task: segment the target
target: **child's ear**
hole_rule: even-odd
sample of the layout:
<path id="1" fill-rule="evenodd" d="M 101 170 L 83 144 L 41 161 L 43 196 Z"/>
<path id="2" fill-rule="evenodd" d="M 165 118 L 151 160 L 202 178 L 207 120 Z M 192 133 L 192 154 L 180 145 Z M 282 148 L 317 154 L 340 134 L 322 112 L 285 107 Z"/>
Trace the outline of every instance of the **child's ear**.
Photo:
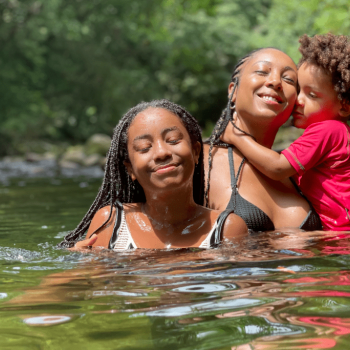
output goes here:
<path id="1" fill-rule="evenodd" d="M 350 116 L 350 104 L 348 103 L 342 103 L 342 106 L 340 110 L 339 111 L 339 115 L 344 118 L 346 118 Z"/>
<path id="2" fill-rule="evenodd" d="M 134 174 L 131 163 L 129 161 L 125 160 L 124 159 L 123 163 L 126 168 L 128 173 L 132 180 L 133 181 L 137 180 L 136 179 L 136 176 Z"/>

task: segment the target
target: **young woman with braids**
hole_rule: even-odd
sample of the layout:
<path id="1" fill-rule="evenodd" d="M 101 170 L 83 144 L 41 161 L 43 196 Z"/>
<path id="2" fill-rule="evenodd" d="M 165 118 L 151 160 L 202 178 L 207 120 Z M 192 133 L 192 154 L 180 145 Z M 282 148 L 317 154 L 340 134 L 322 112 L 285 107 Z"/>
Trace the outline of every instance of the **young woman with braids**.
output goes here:
<path id="1" fill-rule="evenodd" d="M 240 60 L 236 66 L 228 90 L 229 99 L 227 107 L 219 119 L 207 144 L 204 148 L 204 154 L 206 174 L 206 184 L 205 199 L 208 207 L 219 210 L 231 209 L 245 221 L 249 229 L 256 231 L 265 231 L 283 228 L 300 228 L 306 230 L 322 229 L 319 217 L 308 202 L 288 178 L 282 181 L 275 181 L 262 174 L 246 160 L 238 149 L 229 144 L 222 142 L 220 138 L 229 139 L 232 132 L 231 122 L 234 114 L 240 121 L 240 127 L 261 145 L 271 148 L 279 127 L 286 122 L 292 112 L 297 95 L 297 67 L 289 56 L 274 48 L 264 48 L 252 52 Z"/>
<path id="2" fill-rule="evenodd" d="M 119 251 L 137 248 L 151 248 L 155 249 L 196 247 L 209 248 L 221 242 L 223 237 L 233 240 L 247 233 L 247 228 L 243 220 L 228 210 L 222 213 L 202 207 L 204 187 L 203 153 L 201 133 L 198 123 L 185 109 L 166 100 L 157 100 L 148 103 L 143 102 L 128 111 L 115 128 L 110 149 L 108 153 L 104 179 L 95 201 L 76 229 L 66 236 L 59 246 L 80 248 L 90 246 L 98 246 Z M 86 232 L 86 239 L 78 242 Z"/>

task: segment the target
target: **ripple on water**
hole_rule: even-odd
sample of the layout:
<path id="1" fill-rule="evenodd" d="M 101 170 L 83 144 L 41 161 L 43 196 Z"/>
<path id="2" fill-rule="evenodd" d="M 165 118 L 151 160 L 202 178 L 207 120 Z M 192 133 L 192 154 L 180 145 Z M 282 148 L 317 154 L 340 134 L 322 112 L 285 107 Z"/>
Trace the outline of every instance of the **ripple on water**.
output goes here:
<path id="1" fill-rule="evenodd" d="M 149 316 L 172 317 L 176 317 L 188 315 L 191 315 L 205 311 L 217 311 L 238 309 L 251 307 L 263 304 L 266 302 L 262 299 L 246 298 L 240 298 L 242 299 L 225 300 L 209 302 L 199 303 L 193 303 L 192 305 L 175 307 L 159 309 L 160 310 L 153 310 L 142 313 L 133 314 L 132 317 L 139 316 Z"/>
<path id="2" fill-rule="evenodd" d="M 181 287 L 173 289 L 172 291 L 176 292 L 189 293 L 209 293 L 222 291 L 233 290 L 237 288 L 234 284 L 215 284 L 212 283 L 208 284 L 198 284 L 186 286 Z"/>
<path id="3" fill-rule="evenodd" d="M 42 316 L 30 317 L 23 320 L 23 322 L 30 326 L 50 326 L 65 323 L 73 319 L 69 316 L 65 315 L 52 315 L 50 316 Z"/>

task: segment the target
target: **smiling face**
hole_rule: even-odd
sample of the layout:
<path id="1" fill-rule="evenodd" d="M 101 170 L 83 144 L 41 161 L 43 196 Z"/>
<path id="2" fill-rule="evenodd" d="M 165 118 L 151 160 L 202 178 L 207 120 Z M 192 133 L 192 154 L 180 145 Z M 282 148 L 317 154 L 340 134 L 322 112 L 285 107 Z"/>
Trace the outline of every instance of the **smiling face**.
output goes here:
<path id="1" fill-rule="evenodd" d="M 239 76 L 239 84 L 236 92 L 233 98 L 237 113 L 247 122 L 256 125 L 264 123 L 275 123 L 277 127 L 281 126 L 290 116 L 297 96 L 297 70 L 296 66 L 290 57 L 279 50 L 273 49 L 264 49 L 257 52 L 246 61 Z M 229 92 L 231 92 L 233 84 L 231 84 Z"/>
<path id="2" fill-rule="evenodd" d="M 124 163 L 133 182 L 136 178 L 143 188 L 146 194 L 161 190 L 178 189 L 181 185 L 192 186 L 194 168 L 199 158 L 201 146 L 198 141 L 194 146 L 186 129 L 180 118 L 168 110 L 160 108 L 148 108 L 137 115 L 133 121 L 128 131 L 128 149 L 129 161 Z"/>
<path id="3" fill-rule="evenodd" d="M 348 115 L 347 114 L 338 98 L 333 86 L 331 76 L 317 66 L 311 64 L 303 63 L 299 69 L 298 74 L 298 79 L 300 90 L 293 113 L 293 124 L 298 128 L 304 129 L 308 126 L 316 122 L 320 122 L 326 120 L 340 120 Z"/>

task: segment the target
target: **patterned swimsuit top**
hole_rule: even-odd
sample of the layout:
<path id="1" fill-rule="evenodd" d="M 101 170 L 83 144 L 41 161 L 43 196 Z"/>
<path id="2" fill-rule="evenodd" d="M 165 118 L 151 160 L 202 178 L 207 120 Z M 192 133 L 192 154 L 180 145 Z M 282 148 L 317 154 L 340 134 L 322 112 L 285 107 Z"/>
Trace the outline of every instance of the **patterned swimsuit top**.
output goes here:
<path id="1" fill-rule="evenodd" d="M 112 236 L 109 243 L 109 249 L 117 251 L 123 251 L 131 249 L 136 249 L 138 248 L 133 239 L 130 231 L 127 225 L 125 216 L 125 212 L 121 203 L 117 202 L 116 211 L 116 218 L 113 230 Z M 199 247 L 200 248 L 207 249 L 212 248 L 218 245 L 222 241 L 223 237 L 223 226 L 225 221 L 229 214 L 233 212 L 230 208 L 220 213 L 215 223 L 210 231 Z"/>
<path id="2" fill-rule="evenodd" d="M 232 147 L 228 147 L 228 154 L 231 178 L 231 184 L 232 192 L 231 197 L 226 208 L 231 210 L 245 221 L 249 229 L 255 231 L 264 231 L 275 230 L 274 224 L 267 214 L 259 208 L 242 197 L 240 195 L 238 191 L 238 181 L 246 158 L 243 158 L 237 173 L 237 177 L 235 176 Z M 310 206 L 310 211 L 299 228 L 307 231 L 318 230 L 322 230 L 322 226 L 320 218 L 313 208 L 310 203 L 300 191 L 295 182 L 291 179 L 293 184 L 297 190 L 299 194 L 303 196 L 308 202 Z"/>

